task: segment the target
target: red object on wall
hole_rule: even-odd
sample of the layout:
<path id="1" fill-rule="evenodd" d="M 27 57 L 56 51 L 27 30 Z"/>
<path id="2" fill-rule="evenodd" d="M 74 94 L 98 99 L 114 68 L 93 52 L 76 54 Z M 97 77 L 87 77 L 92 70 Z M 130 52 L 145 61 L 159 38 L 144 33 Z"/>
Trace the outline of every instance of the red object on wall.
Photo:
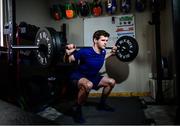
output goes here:
<path id="1" fill-rule="evenodd" d="M 54 15 L 54 19 L 56 20 L 60 20 L 61 18 L 59 14 L 60 13 L 55 12 Z"/>
<path id="2" fill-rule="evenodd" d="M 100 6 L 96 6 L 98 7 L 94 7 L 93 10 L 93 15 L 96 16 L 100 16 L 102 14 L 102 10 Z"/>
<path id="3" fill-rule="evenodd" d="M 66 17 L 70 19 L 74 17 L 74 11 L 72 10 L 66 10 Z"/>

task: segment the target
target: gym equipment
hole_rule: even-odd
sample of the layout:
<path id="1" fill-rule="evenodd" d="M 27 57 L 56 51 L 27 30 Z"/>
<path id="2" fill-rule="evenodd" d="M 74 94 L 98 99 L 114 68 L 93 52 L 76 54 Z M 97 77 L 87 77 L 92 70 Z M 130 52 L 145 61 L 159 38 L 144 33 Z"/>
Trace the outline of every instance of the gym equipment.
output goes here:
<path id="1" fill-rule="evenodd" d="M 35 50 L 35 54 L 37 58 L 38 63 L 43 67 L 48 67 L 57 63 L 59 59 L 62 63 L 63 62 L 63 58 L 65 54 L 65 49 L 67 44 L 64 40 L 63 42 L 63 34 L 60 33 L 51 28 L 41 28 L 37 33 L 35 41 L 35 45 L 12 45 L 11 46 L 12 49 L 30 49 Z M 116 42 L 117 49 L 116 54 L 117 58 L 123 62 L 129 62 L 133 60 L 134 60 L 138 53 L 139 49 L 137 41 L 132 37 L 128 36 L 121 36 Z M 88 47 L 78 46 L 77 48 L 90 48 Z M 106 49 L 112 49 L 112 47 L 106 47 Z"/>
<path id="2" fill-rule="evenodd" d="M 116 0 L 107 0 L 106 5 L 106 10 L 108 14 L 115 14 L 115 13 L 117 10 L 117 5 Z"/>
<path id="3" fill-rule="evenodd" d="M 32 41 L 36 40 L 35 39 L 35 35 L 36 37 L 37 32 L 39 29 L 40 28 L 34 25 L 29 24 L 23 21 L 19 23 L 21 24 L 18 25 L 19 33 L 19 37 L 22 39 L 24 39 Z"/>
<path id="4" fill-rule="evenodd" d="M 118 59 L 119 57 L 119 60 L 126 62 L 128 62 L 134 60 L 138 53 L 139 49 L 138 44 L 134 38 L 129 36 L 124 36 L 120 37 L 117 41 L 115 45 L 117 46 L 117 50 L 116 55 Z"/>
<path id="5" fill-rule="evenodd" d="M 85 17 L 90 15 L 90 8 L 87 1 L 83 0 L 80 0 L 78 4 L 78 8 L 79 12 L 82 17 Z"/>
<path id="6" fill-rule="evenodd" d="M 70 19 L 74 17 L 74 12 L 73 8 L 71 4 L 66 4 L 65 6 L 66 10 L 65 11 L 67 20 L 68 19 Z"/>
<path id="7" fill-rule="evenodd" d="M 50 66 L 52 63 L 53 65 L 57 63 L 57 60 L 59 60 L 59 58 L 63 57 L 65 53 L 65 49 L 64 48 L 67 42 L 63 41 L 63 34 L 56 32 L 54 29 L 50 28 L 41 28 L 43 29 L 39 30 L 36 36 L 35 43 L 35 45 L 39 47 L 39 49 L 35 52 L 38 62 L 41 66 L 46 67 Z"/>
<path id="8" fill-rule="evenodd" d="M 53 5 L 50 9 L 52 18 L 57 21 L 58 21 L 64 18 L 64 13 L 63 15 L 64 11 L 63 13 L 64 8 L 63 5 L 59 5 L 61 4 L 57 5 Z"/>
<path id="9" fill-rule="evenodd" d="M 157 71 L 156 81 L 158 85 L 157 86 L 157 92 L 156 99 L 155 99 L 157 104 L 162 104 L 164 101 L 163 91 L 162 84 L 162 67 L 161 63 L 162 65 L 161 57 L 162 59 L 161 48 L 161 32 L 160 28 L 161 30 L 160 24 L 161 20 L 159 19 L 161 19 L 160 12 L 160 0 L 153 0 L 151 1 L 153 5 L 152 17 L 152 21 L 149 22 L 150 25 L 154 25 L 155 33 L 155 41 L 156 47 L 155 45 L 156 49 L 155 47 L 156 55 L 156 73 Z"/>
<path id="10" fill-rule="evenodd" d="M 120 0 L 120 8 L 121 12 L 125 13 L 129 13 L 131 9 L 131 0 Z"/>
<path id="11" fill-rule="evenodd" d="M 170 73 L 169 68 L 168 58 L 163 56 L 162 55 L 161 61 L 162 65 L 161 63 L 162 67 L 162 79 L 170 79 L 171 77 Z"/>
<path id="12" fill-rule="evenodd" d="M 136 0 L 135 5 L 136 10 L 139 12 L 143 12 L 145 10 L 146 6 L 146 0 Z"/>
<path id="13" fill-rule="evenodd" d="M 102 5 L 100 0 L 93 0 L 92 7 L 92 15 L 95 16 L 100 16 L 101 15 L 103 10 Z"/>
<path id="14" fill-rule="evenodd" d="M 70 2 L 65 4 L 65 11 L 66 17 L 67 19 L 71 19 L 77 16 L 77 9 L 75 4 L 71 1 Z"/>

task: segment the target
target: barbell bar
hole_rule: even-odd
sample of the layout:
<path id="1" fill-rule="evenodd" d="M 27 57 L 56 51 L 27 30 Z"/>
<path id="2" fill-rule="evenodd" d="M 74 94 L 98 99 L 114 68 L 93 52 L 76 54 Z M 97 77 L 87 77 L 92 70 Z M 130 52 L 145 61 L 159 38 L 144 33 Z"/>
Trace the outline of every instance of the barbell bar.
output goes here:
<path id="1" fill-rule="evenodd" d="M 40 46 L 32 45 L 11 45 L 12 50 L 13 49 L 18 49 L 16 50 L 21 49 L 23 49 L 28 50 L 26 49 L 33 50 L 39 50 L 41 47 L 40 48 L 41 44 Z M 77 49 L 84 48 L 89 48 L 92 46 L 76 46 Z M 114 47 L 105 47 L 105 49 L 111 49 Z"/>
<path id="2" fill-rule="evenodd" d="M 65 50 L 67 43 L 62 39 L 63 35 L 62 33 L 58 32 L 51 28 L 40 28 L 37 33 L 35 38 L 34 45 L 11 45 L 11 48 L 14 50 L 19 50 L 17 49 L 24 50 L 33 50 L 35 53 L 35 55 L 37 58 L 38 63 L 43 67 L 48 67 L 57 63 L 60 58 L 60 62 L 63 62 L 63 58 L 65 53 Z M 116 55 L 119 60 L 123 62 L 129 62 L 133 60 L 134 60 L 138 53 L 139 49 L 139 47 L 137 41 L 136 42 L 135 38 L 128 36 L 122 36 L 116 41 L 115 46 L 117 46 Z M 84 48 L 88 48 L 91 46 L 76 46 L 77 49 Z M 111 49 L 114 47 L 106 47 L 106 49 Z"/>
<path id="3" fill-rule="evenodd" d="M 34 50 L 35 49 L 36 50 L 40 48 L 39 46 L 31 45 L 11 45 L 11 48 L 14 49 L 23 49 L 27 50 L 25 49 Z"/>
<path id="4" fill-rule="evenodd" d="M 31 45 L 11 45 L 12 50 L 13 49 L 22 50 L 28 50 L 26 49 L 31 50 L 38 50 L 40 52 L 47 53 L 48 49 L 47 46 L 43 45 L 45 44 L 40 44 L 39 46 Z M 83 48 L 89 48 L 92 46 L 77 46 L 76 48 L 78 49 Z M 121 50 L 122 53 L 124 49 L 125 51 L 126 49 L 126 48 L 124 45 Z M 105 47 L 105 49 L 111 49 L 114 47 Z M 130 52 L 134 53 L 131 51 L 130 51 Z"/>
<path id="5" fill-rule="evenodd" d="M 38 63 L 42 66 L 40 67 L 44 67 L 44 68 L 48 67 L 52 64 L 55 64 L 57 61 L 58 60 L 54 61 L 56 58 L 60 58 L 58 57 L 54 57 L 54 53 L 52 56 L 51 53 L 53 51 L 48 52 L 48 46 L 47 46 L 44 44 L 40 44 L 38 45 L 11 45 L 11 48 L 14 50 L 35 50 Z M 89 48 L 90 46 L 88 47 L 87 45 L 86 47 L 80 46 L 75 47 L 78 49 L 83 48 Z M 106 49 L 112 49 L 112 47 L 106 47 Z M 61 48 L 63 48 L 62 46 Z M 65 51 L 65 48 L 64 49 Z M 53 57 L 55 58 L 52 58 Z"/>

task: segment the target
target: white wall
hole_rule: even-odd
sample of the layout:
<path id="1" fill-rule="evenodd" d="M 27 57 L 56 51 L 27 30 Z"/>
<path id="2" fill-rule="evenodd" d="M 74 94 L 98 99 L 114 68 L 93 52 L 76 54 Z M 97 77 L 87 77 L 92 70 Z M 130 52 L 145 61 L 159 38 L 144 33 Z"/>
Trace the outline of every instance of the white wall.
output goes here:
<path id="1" fill-rule="evenodd" d="M 118 84 L 113 90 L 113 92 L 148 92 L 149 90 L 148 83 L 149 79 L 149 75 L 156 72 L 155 57 L 155 45 L 154 26 L 149 25 L 148 22 L 151 21 L 151 12 L 149 6 L 145 12 L 140 13 L 136 12 L 133 7 L 132 12 L 135 17 L 136 35 L 136 39 L 139 45 L 139 53 L 136 59 L 129 63 L 123 63 L 119 61 L 116 57 L 112 57 L 107 60 L 103 67 L 101 71 L 106 71 L 109 76 L 113 77 L 117 80 Z M 71 42 L 77 45 L 84 45 L 84 34 L 84 29 L 83 18 L 77 17 L 73 19 L 68 20 L 64 19 L 60 21 L 55 21 L 50 17 L 49 10 L 50 6 L 54 3 L 59 3 L 62 1 L 54 0 L 31 0 L 27 1 L 21 0 L 17 0 L 17 22 L 23 21 L 40 26 L 50 26 L 54 28 L 59 31 L 62 23 L 67 23 L 67 36 L 68 42 Z M 171 10 L 170 1 L 166 0 L 167 4 L 166 9 L 161 12 L 162 13 L 161 20 L 162 20 L 161 25 L 162 33 L 161 31 L 162 39 L 162 54 L 166 56 L 171 60 L 173 65 L 173 50 L 172 31 Z M 93 16 L 88 18 L 94 18 Z"/>

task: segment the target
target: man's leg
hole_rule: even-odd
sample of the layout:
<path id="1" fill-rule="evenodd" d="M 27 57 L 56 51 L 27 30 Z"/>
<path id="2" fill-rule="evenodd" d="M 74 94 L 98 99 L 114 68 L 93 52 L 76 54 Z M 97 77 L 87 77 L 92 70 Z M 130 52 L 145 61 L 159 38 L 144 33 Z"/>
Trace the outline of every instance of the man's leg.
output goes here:
<path id="1" fill-rule="evenodd" d="M 92 82 L 91 82 L 85 78 L 81 78 L 78 82 L 78 87 L 79 89 L 76 103 L 75 114 L 75 118 L 74 118 L 76 122 L 82 123 L 85 122 L 85 121 L 82 115 L 82 106 L 85 102 L 87 98 L 89 93 L 92 88 L 93 85 Z"/>
<path id="2" fill-rule="evenodd" d="M 106 100 L 109 95 L 114 87 L 116 82 L 115 81 L 114 79 L 107 77 L 103 77 L 100 82 L 98 86 L 99 87 L 103 87 L 102 95 L 101 96 L 100 103 L 98 107 L 98 109 L 113 111 L 113 109 L 109 106 L 106 105 Z"/>

